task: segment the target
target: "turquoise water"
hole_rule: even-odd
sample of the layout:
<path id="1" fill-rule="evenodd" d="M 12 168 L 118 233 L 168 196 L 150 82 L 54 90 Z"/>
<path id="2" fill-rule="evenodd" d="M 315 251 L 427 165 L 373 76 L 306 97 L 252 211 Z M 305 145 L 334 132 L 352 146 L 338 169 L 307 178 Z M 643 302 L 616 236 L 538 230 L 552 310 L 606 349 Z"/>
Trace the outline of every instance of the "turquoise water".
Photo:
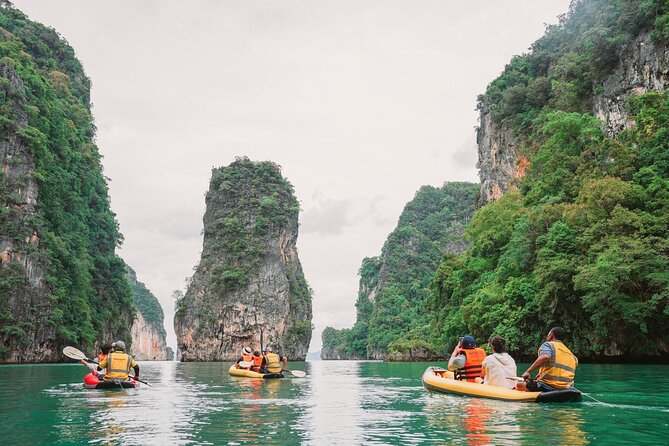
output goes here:
<path id="1" fill-rule="evenodd" d="M 327 445 L 436 444 L 493 445 L 538 444 L 668 444 L 669 437 L 669 366 L 609 365 L 580 365 L 577 374 L 577 387 L 601 402 L 585 398 L 582 403 L 560 404 L 513 403 L 427 393 L 422 387 L 420 377 L 429 364 L 340 361 L 316 361 L 290 364 L 291 368 L 308 371 L 308 377 L 269 381 L 232 378 L 227 373 L 228 364 L 208 363 L 142 362 L 142 378 L 154 384 L 140 389 L 104 391 L 84 389 L 81 380 L 87 369 L 80 365 L 32 365 L 0 366 L 0 414 L 4 431 L 1 444 L 31 445 L 36 444 L 283 444 Z"/>

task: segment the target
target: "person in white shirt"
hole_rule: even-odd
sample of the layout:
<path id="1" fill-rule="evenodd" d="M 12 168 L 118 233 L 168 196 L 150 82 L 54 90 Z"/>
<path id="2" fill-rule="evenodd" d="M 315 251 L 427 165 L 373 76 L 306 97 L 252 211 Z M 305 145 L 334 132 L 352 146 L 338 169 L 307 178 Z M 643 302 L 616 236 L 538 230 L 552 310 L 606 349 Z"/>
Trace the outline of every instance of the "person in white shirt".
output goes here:
<path id="1" fill-rule="evenodd" d="M 504 339 L 499 336 L 495 336 L 490 339 L 489 344 L 493 352 L 484 359 L 481 366 L 481 375 L 484 384 L 494 385 L 511 389 L 515 388 L 516 382 L 517 370 L 515 361 L 506 351 L 506 344 Z"/>

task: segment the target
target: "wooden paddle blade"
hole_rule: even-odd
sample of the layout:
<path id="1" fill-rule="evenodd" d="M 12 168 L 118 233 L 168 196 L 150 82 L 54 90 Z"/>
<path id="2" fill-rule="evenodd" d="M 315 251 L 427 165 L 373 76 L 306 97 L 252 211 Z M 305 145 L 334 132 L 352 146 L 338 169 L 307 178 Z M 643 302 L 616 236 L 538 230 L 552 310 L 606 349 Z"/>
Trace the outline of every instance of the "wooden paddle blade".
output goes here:
<path id="1" fill-rule="evenodd" d="M 67 346 L 63 348 L 63 354 L 68 357 L 72 359 L 83 360 L 81 359 L 86 360 L 88 359 L 84 353 L 79 350 L 75 348 L 70 346 Z"/>
<path id="2" fill-rule="evenodd" d="M 254 364 L 253 363 L 248 361 L 241 361 L 238 363 L 239 367 L 245 368 L 250 367 Z"/>
<path id="3" fill-rule="evenodd" d="M 298 370 L 287 370 L 287 369 L 283 371 L 285 371 L 291 373 L 293 376 L 301 378 L 304 378 L 307 374 L 306 372 Z"/>

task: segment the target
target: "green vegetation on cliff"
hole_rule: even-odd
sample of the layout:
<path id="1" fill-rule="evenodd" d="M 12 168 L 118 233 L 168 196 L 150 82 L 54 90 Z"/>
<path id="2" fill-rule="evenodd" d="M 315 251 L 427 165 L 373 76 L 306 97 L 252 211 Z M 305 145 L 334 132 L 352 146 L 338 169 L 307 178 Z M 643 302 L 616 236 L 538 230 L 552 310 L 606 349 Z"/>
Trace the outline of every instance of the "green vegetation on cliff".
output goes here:
<path id="1" fill-rule="evenodd" d="M 440 188 L 424 186 L 416 194 L 413 200 L 406 205 L 399 219 L 397 226 L 385 242 L 380 257 L 367 258 L 363 260 L 360 270 L 360 290 L 357 302 L 357 322 L 351 329 L 335 330 L 329 327 L 324 331 L 323 338 L 324 346 L 339 348 L 352 357 L 364 358 L 370 356 L 378 356 L 387 352 L 402 352 L 414 347 L 432 348 L 426 341 L 430 333 L 430 316 L 424 309 L 436 268 L 445 252 L 462 252 L 466 247 L 462 233 L 475 208 L 478 185 L 467 183 L 446 183 Z"/>
<path id="2" fill-rule="evenodd" d="M 48 302 L 47 308 L 35 308 L 29 318 L 17 320 L 8 303 L 9 298 L 29 299 L 30 287 L 25 269 L 15 256 L 0 267 L 0 318 L 4 353 L 30 345 L 32 334 L 42 324 L 56 327 L 56 345 L 68 343 L 89 347 L 104 335 L 121 336 L 128 340 L 133 311 L 131 291 L 126 280 L 123 261 L 114 254 L 122 238 L 110 207 L 107 187 L 98 150 L 94 142 L 95 129 L 89 106 L 89 82 L 71 47 L 52 29 L 31 21 L 7 2 L 0 3 L 0 126 L 5 144 L 27 147 L 30 160 L 17 165 L 15 158 L 7 157 L 0 178 L 0 236 L 21 247 L 19 251 L 44 267 Z M 34 214 L 22 219 L 20 209 L 26 206 L 15 193 L 16 184 L 9 184 L 7 178 L 14 168 L 26 170 L 20 180 L 26 183 L 31 175 L 37 182 L 37 208 Z"/>
<path id="3" fill-rule="evenodd" d="M 603 123 L 590 114 L 594 98 L 619 59 L 620 51 L 644 30 L 653 31 L 653 39 L 660 45 L 666 44 L 669 2 L 590 0 L 576 3 L 558 26 L 549 27 L 545 36 L 535 43 L 530 54 L 514 58 L 501 76 L 491 83 L 480 102 L 498 120 L 511 126 L 520 144 L 519 153 L 529 160 L 529 167 L 517 190 L 508 192 L 499 200 L 476 211 L 466 233 L 473 246 L 462 256 L 445 256 L 436 274 L 428 309 L 435 314 L 431 332 L 450 348 L 460 334 L 471 333 L 482 341 L 495 334 L 505 337 L 513 354 L 531 358 L 549 326 L 560 324 L 571 333 L 570 348 L 582 358 L 599 358 L 605 355 L 666 356 L 669 333 L 669 177 L 669 96 L 665 93 L 648 93 L 632 97 L 626 107 L 635 125 L 613 137 L 602 132 Z"/>
<path id="4" fill-rule="evenodd" d="M 135 271 L 130 266 L 126 265 L 126 276 L 133 294 L 133 298 L 136 308 L 142 315 L 147 324 L 155 329 L 161 335 L 162 339 L 166 339 L 166 332 L 164 326 L 164 312 L 156 296 L 146 287 L 144 283 L 138 281 Z"/>
<path id="5" fill-rule="evenodd" d="M 213 245 L 205 253 L 225 252 L 224 264 L 215 266 L 211 272 L 212 283 L 221 293 L 247 284 L 250 276 L 256 273 L 260 263 L 266 254 L 266 241 L 270 235 L 274 236 L 277 228 L 284 226 L 291 221 L 297 221 L 299 206 L 291 184 L 281 176 L 280 168 L 276 164 L 269 162 L 253 162 L 246 158 L 239 158 L 228 167 L 213 170 L 206 202 L 217 201 L 220 205 L 207 206 L 212 215 L 205 219 L 204 238 L 212 241 Z M 304 288 L 295 284 L 295 290 L 300 291 Z"/>

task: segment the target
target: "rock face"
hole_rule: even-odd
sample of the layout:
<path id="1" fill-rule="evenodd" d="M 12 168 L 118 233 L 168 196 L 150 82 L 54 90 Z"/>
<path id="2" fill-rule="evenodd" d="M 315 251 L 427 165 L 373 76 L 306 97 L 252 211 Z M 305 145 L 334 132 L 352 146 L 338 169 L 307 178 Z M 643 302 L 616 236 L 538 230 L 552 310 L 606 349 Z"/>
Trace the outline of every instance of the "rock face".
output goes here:
<path id="1" fill-rule="evenodd" d="M 63 360 L 62 347 L 72 344 L 85 351 L 91 351 L 104 342 L 128 338 L 134 314 L 130 290 L 124 276 L 122 260 L 116 256 L 115 250 L 122 238 L 110 207 L 106 181 L 102 173 L 101 157 L 95 144 L 95 128 L 90 111 L 90 83 L 72 49 L 54 30 L 31 21 L 7 1 L 0 0 L 0 166 L 0 362 L 54 362 Z"/>
<path id="2" fill-rule="evenodd" d="M 164 327 L 164 313 L 157 298 L 147 289 L 145 285 L 137 280 L 136 272 L 130 267 L 126 265 L 126 272 L 129 283 L 133 291 L 133 297 L 137 311 L 137 315 L 133 323 L 131 331 L 132 341 L 132 353 L 135 359 L 142 360 L 171 360 L 173 354 L 166 344 L 166 333 Z"/>
<path id="3" fill-rule="evenodd" d="M 652 41 L 650 32 L 644 32 L 637 37 L 634 43 L 626 48 L 621 55 L 619 65 L 612 75 L 603 84 L 603 93 L 594 100 L 593 113 L 605 123 L 604 130 L 611 136 L 629 127 L 633 121 L 629 119 L 628 112 L 626 105 L 630 95 L 643 93 L 649 91 L 662 91 L 669 87 L 669 47 L 657 45 Z"/>
<path id="4" fill-rule="evenodd" d="M 477 166 L 479 170 L 480 188 L 479 206 L 491 201 L 495 201 L 500 198 L 503 193 L 511 188 L 515 187 L 514 180 L 518 175 L 516 156 L 516 142 L 510 129 L 503 123 L 498 122 L 491 117 L 490 109 L 487 103 L 483 102 L 480 106 L 479 126 L 477 130 L 478 160 Z"/>
<path id="5" fill-rule="evenodd" d="M 146 322 L 141 312 L 138 312 L 135 320 L 132 326 L 131 332 L 132 340 L 132 353 L 134 358 L 138 360 L 171 360 L 166 343 L 164 333 L 160 333 L 156 328 Z"/>
<path id="6" fill-rule="evenodd" d="M 244 345 L 257 349 L 262 345 L 269 346 L 293 360 L 303 360 L 306 356 L 311 336 L 311 292 L 304 277 L 296 248 L 299 206 L 291 185 L 282 177 L 279 167 L 270 162 L 254 162 L 242 157 L 227 167 L 214 169 L 206 199 L 203 248 L 201 260 L 183 298 L 176 304 L 175 325 L 181 361 L 221 361 L 237 360 Z"/>
<path id="7" fill-rule="evenodd" d="M 592 100 L 592 113 L 604 122 L 603 128 L 609 136 L 613 136 L 633 124 L 627 109 L 627 101 L 632 94 L 638 94 L 650 91 L 663 91 L 669 87 L 669 47 L 656 44 L 652 41 L 650 32 L 644 32 L 636 37 L 635 41 L 621 52 L 618 65 L 602 84 L 602 92 Z M 524 175 L 527 161 L 518 156 L 518 144 L 511 130 L 503 123 L 492 118 L 486 97 L 479 106 L 480 113 L 477 137 L 479 159 L 477 165 L 481 182 L 480 205 L 496 200 L 506 191 L 515 187 L 515 180 Z"/>
<path id="8" fill-rule="evenodd" d="M 42 360 L 56 355 L 55 327 L 44 323 L 43 317 L 50 312 L 49 291 L 44 282 L 46 259 L 40 253 L 40 239 L 35 221 L 38 199 L 38 190 L 33 159 L 25 142 L 17 133 L 18 129 L 27 127 L 28 120 L 26 111 L 27 101 L 24 84 L 13 66 L 4 60 L 0 64 L 0 78 L 5 79 L 4 92 L 11 106 L 6 112 L 15 117 L 16 126 L 5 126 L 0 141 L 0 162 L 2 166 L 1 187 L 9 199 L 3 203 L 6 213 L 5 222 L 10 222 L 14 229 L 0 232 L 0 261 L 2 266 L 0 292 L 6 296 L 6 305 L 3 309 L 2 327 L 15 326 L 17 335 L 25 330 L 20 325 L 36 327 L 30 339 L 12 337 L 12 331 L 3 329 L 0 335 L 3 351 L 2 360 L 6 362 L 26 362 Z M 13 269 L 15 280 L 9 280 Z"/>

